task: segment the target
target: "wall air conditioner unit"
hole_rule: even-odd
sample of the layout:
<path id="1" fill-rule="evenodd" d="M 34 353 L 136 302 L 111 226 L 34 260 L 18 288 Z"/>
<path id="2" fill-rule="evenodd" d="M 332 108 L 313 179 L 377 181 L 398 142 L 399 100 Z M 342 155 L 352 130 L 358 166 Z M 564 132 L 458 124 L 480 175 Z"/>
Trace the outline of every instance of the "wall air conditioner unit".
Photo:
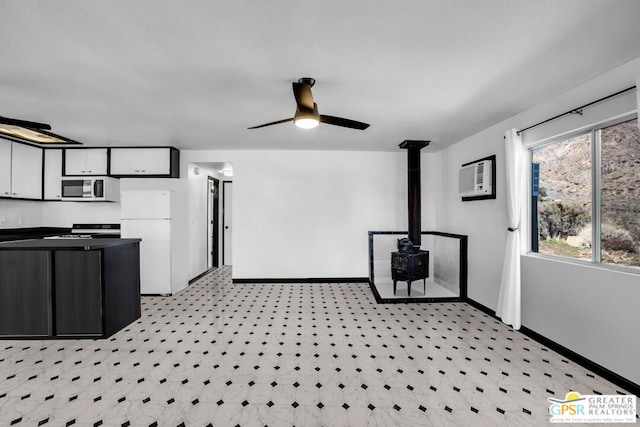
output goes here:
<path id="1" fill-rule="evenodd" d="M 496 195 L 493 191 L 493 160 L 486 159 L 463 165 L 459 171 L 459 194 L 463 199 L 468 197 L 487 196 Z"/>

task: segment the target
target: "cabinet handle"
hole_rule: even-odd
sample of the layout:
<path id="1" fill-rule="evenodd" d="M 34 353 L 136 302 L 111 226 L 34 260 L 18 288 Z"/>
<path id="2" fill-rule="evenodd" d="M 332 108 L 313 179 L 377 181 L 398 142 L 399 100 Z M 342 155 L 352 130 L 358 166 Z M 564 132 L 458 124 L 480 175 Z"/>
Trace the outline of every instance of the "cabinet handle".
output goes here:
<path id="1" fill-rule="evenodd" d="M 16 195 L 18 194 L 14 192 L 13 194 L 12 192 L 12 195 Z"/>
<path id="2" fill-rule="evenodd" d="M 11 193 L 9 192 L 4 192 L 5 195 L 11 195 Z"/>

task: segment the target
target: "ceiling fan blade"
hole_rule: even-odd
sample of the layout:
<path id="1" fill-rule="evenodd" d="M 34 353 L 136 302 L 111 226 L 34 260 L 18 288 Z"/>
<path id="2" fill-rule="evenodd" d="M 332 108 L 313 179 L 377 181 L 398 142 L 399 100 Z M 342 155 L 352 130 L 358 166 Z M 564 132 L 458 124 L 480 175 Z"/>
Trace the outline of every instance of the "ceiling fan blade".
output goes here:
<path id="1" fill-rule="evenodd" d="M 333 116 L 324 115 L 320 115 L 320 122 L 324 123 L 344 127 L 360 130 L 365 130 L 370 126 L 369 124 L 352 120 Z"/>
<path id="2" fill-rule="evenodd" d="M 287 122 L 292 121 L 295 119 L 293 118 L 286 118 L 288 119 L 284 119 L 272 122 L 250 127 L 247 129 L 255 129 L 273 125 Z"/>
<path id="3" fill-rule="evenodd" d="M 294 82 L 292 83 L 294 95 L 297 104 L 300 111 L 313 111 L 314 107 L 314 102 L 311 90 L 311 86 L 307 84 L 303 83 Z"/>
<path id="4" fill-rule="evenodd" d="M 0 124 L 4 124 L 23 127 L 34 129 L 38 129 L 51 130 L 51 126 L 48 124 L 29 121 L 9 118 L 4 117 L 0 116 Z"/>

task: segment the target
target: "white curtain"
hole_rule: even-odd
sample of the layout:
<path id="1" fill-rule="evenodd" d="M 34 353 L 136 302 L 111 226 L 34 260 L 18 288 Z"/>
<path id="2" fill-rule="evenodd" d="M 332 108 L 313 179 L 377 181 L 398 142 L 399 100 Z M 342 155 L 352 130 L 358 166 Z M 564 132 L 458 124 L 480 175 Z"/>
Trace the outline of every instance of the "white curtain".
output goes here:
<path id="1" fill-rule="evenodd" d="M 504 323 L 510 325 L 517 330 L 521 325 L 521 268 L 520 263 L 521 247 L 520 238 L 522 230 L 520 222 L 521 212 L 525 199 L 526 185 L 526 152 L 523 146 L 522 141 L 516 130 L 512 129 L 505 133 L 505 157 L 507 185 L 507 208 L 508 222 L 507 239 L 496 315 L 501 318 Z"/>

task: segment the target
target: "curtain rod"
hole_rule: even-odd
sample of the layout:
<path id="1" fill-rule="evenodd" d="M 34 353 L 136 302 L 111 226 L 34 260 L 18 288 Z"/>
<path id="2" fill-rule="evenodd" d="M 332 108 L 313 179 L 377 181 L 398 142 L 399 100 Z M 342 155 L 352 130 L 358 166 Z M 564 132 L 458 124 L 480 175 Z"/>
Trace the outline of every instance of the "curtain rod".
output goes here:
<path id="1" fill-rule="evenodd" d="M 564 113 L 560 114 L 548 119 L 525 128 L 518 131 L 517 132 L 518 135 L 528 130 L 541 125 L 569 114 L 578 114 L 582 115 L 582 110 L 593 105 L 634 89 L 637 87 L 635 85 L 630 87 L 622 90 L 589 103 L 573 109 Z"/>

